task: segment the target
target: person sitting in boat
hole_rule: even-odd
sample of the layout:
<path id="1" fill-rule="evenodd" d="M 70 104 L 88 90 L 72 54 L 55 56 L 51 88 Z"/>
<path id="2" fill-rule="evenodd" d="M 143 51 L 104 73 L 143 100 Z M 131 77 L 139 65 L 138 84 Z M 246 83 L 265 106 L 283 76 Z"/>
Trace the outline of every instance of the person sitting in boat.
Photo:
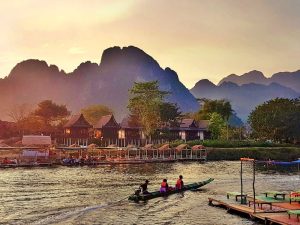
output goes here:
<path id="1" fill-rule="evenodd" d="M 162 193 L 166 193 L 168 191 L 169 187 L 167 181 L 167 179 L 163 179 L 163 181 L 161 185 L 160 192 Z"/>
<path id="2" fill-rule="evenodd" d="M 147 180 L 144 181 L 146 182 L 140 185 L 141 193 L 144 194 L 149 194 L 148 190 L 147 189 L 147 188 L 149 181 Z"/>
<path id="3" fill-rule="evenodd" d="M 3 161 L 3 164 L 9 164 L 10 162 L 11 161 L 7 159 L 9 158 L 5 157 Z"/>
<path id="4" fill-rule="evenodd" d="M 176 189 L 181 190 L 184 186 L 183 180 L 183 176 L 181 175 L 180 174 L 179 178 L 176 183 Z"/>

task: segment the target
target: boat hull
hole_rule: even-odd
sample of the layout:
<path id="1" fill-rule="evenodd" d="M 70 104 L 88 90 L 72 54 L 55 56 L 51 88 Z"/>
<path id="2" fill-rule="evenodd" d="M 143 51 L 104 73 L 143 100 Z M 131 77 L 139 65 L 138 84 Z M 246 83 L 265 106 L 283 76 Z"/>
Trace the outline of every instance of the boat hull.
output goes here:
<path id="1" fill-rule="evenodd" d="M 129 196 L 128 200 L 137 202 L 140 201 L 144 201 L 155 198 L 160 197 L 166 196 L 177 193 L 183 192 L 189 190 L 193 190 L 201 187 L 212 182 L 215 179 L 211 178 L 210 179 L 200 182 L 185 185 L 183 189 L 177 190 L 177 189 L 169 191 L 166 193 L 161 193 L 160 191 L 152 192 L 146 195 L 138 195 L 132 194 L 134 195 Z"/>

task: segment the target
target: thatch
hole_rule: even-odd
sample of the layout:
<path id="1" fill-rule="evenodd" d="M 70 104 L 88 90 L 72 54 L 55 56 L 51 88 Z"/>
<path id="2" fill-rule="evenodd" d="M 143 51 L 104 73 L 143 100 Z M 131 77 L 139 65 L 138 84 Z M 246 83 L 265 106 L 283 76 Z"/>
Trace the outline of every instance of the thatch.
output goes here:
<path id="1" fill-rule="evenodd" d="M 206 148 L 202 145 L 194 145 L 194 147 L 193 145 L 191 149 L 194 150 L 201 150 Z"/>
<path id="2" fill-rule="evenodd" d="M 136 148 L 136 146 L 132 144 L 128 144 L 127 147 L 128 148 Z"/>
<path id="3" fill-rule="evenodd" d="M 87 146 L 89 149 L 97 148 L 98 146 L 95 144 L 91 144 Z"/>
<path id="4" fill-rule="evenodd" d="M 165 144 L 158 148 L 159 151 L 163 151 L 171 149 L 170 148 L 169 144 Z"/>
<path id="5" fill-rule="evenodd" d="M 115 144 L 111 144 L 106 147 L 119 147 Z"/>
<path id="6" fill-rule="evenodd" d="M 143 149 L 148 149 L 146 150 L 151 149 L 153 148 L 153 144 L 148 144 L 144 146 Z"/>
<path id="7" fill-rule="evenodd" d="M 73 144 L 68 147 L 72 148 L 79 147 L 81 146 L 77 144 Z"/>
<path id="8" fill-rule="evenodd" d="M 187 144 L 182 144 L 178 145 L 175 149 L 177 151 L 181 151 L 187 148 Z"/>

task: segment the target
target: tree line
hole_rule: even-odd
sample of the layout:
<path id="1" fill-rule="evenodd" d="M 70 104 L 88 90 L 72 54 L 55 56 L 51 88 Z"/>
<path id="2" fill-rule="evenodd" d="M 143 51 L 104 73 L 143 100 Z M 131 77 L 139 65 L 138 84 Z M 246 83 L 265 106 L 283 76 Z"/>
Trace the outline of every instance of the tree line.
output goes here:
<path id="1" fill-rule="evenodd" d="M 147 137 L 160 136 L 168 137 L 168 127 L 179 126 L 182 118 L 192 118 L 199 122 L 201 120 L 208 120 L 208 129 L 211 133 L 211 138 L 215 139 L 232 140 L 245 138 L 245 126 L 241 126 L 242 122 L 236 115 L 229 101 L 224 99 L 198 99 L 199 103 L 199 111 L 192 113 L 182 113 L 177 104 L 167 101 L 168 96 L 172 93 L 160 90 L 158 81 L 152 81 L 148 82 L 135 82 L 133 86 L 129 91 L 129 100 L 128 104 L 129 116 L 129 121 L 132 125 L 142 127 L 144 133 Z M 247 121 L 251 129 L 251 134 L 250 138 L 261 140 L 270 140 L 278 142 L 294 142 L 298 140 L 300 136 L 300 99 L 294 99 L 276 98 L 259 105 L 251 112 Z M 15 123 L 15 129 L 19 135 L 26 134 L 57 133 L 61 132 L 63 127 L 71 113 L 65 105 L 61 105 L 49 100 L 43 100 L 34 107 L 30 107 L 25 104 L 12 107 L 8 114 Z M 94 125 L 102 116 L 114 113 L 112 109 L 104 105 L 97 104 L 82 108 L 81 112 L 90 124 Z"/>

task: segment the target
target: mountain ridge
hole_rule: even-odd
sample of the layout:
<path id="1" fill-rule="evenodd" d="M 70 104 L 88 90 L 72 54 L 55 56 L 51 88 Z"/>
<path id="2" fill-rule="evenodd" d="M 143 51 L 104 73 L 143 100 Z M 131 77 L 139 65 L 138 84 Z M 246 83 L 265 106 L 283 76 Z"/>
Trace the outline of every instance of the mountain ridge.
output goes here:
<path id="1" fill-rule="evenodd" d="M 166 100 L 177 103 L 183 112 L 195 111 L 199 109 L 199 105 L 197 101 L 185 86 L 180 81 L 176 72 L 168 67 L 164 69 L 160 67 L 157 61 L 152 57 L 139 48 L 132 46 L 126 47 L 115 47 L 109 48 L 103 51 L 99 64 L 90 61 L 82 62 L 71 73 L 66 73 L 55 65 L 49 65 L 46 61 L 34 59 L 25 60 L 17 64 L 11 71 L 8 76 L 0 80 L 0 100 L 2 103 L 0 106 L 0 119 L 8 119 L 7 113 L 13 105 L 26 103 L 32 105 L 34 105 L 43 100 L 50 99 L 60 104 L 65 104 L 73 113 L 77 113 L 82 108 L 92 104 L 103 104 L 113 109 L 118 119 L 122 119 L 128 113 L 127 106 L 129 95 L 128 91 L 132 86 L 134 82 L 158 80 L 161 89 L 172 92 Z"/>
<path id="2" fill-rule="evenodd" d="M 222 99 L 226 99 L 230 101 L 234 110 L 240 118 L 244 121 L 246 121 L 248 116 L 252 110 L 254 110 L 256 106 L 264 102 L 277 97 L 290 98 L 296 98 L 300 96 L 300 94 L 292 89 L 279 84 L 275 82 L 266 85 L 262 84 L 251 83 L 239 85 L 233 82 L 225 81 L 219 85 L 211 85 L 212 83 L 208 83 L 206 79 L 197 82 L 197 84 L 190 90 L 193 95 L 197 98 Z"/>

